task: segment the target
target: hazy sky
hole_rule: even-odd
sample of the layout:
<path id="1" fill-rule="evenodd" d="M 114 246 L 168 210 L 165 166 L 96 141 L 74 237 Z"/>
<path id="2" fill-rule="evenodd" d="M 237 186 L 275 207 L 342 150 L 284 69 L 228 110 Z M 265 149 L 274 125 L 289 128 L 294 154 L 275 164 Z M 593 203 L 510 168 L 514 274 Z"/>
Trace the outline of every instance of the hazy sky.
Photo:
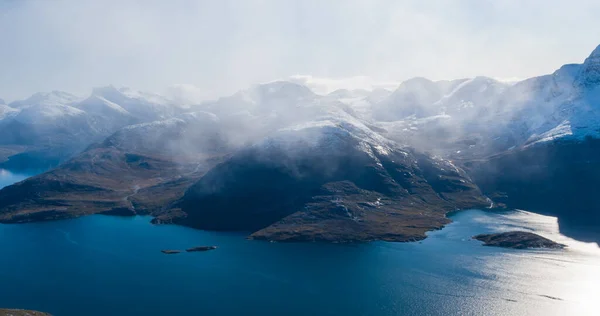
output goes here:
<path id="1" fill-rule="evenodd" d="M 0 0 L 0 97 L 9 100 L 25 97 L 37 91 L 63 90 L 85 95 L 94 86 L 112 84 L 159 92 L 171 84 L 195 85 L 207 96 L 223 95 L 255 83 L 299 75 L 321 84 L 349 82 L 353 85 L 397 82 L 415 76 L 444 79 L 485 75 L 500 78 L 523 78 L 548 73 L 566 63 L 581 62 L 600 42 L 600 0 L 482 0 L 428 1 L 270 0 L 215 0 L 211 1 L 145 0 L 89 0 L 56 1 Z"/>

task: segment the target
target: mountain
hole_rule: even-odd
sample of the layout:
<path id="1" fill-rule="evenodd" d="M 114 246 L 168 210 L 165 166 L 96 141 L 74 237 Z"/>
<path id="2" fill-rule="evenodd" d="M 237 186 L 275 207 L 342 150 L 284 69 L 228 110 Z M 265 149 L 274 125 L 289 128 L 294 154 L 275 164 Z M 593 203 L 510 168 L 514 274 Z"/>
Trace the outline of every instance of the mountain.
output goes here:
<path id="1" fill-rule="evenodd" d="M 55 148 L 58 139 L 75 141 L 73 135 L 90 135 L 83 150 L 55 169 L 0 190 L 0 222 L 22 222 L 79 216 L 95 213 L 128 215 L 151 214 L 155 223 L 173 223 L 202 229 L 247 231 L 254 239 L 289 241 L 323 240 L 336 242 L 378 240 L 406 241 L 423 239 L 427 230 L 440 228 L 448 222 L 445 213 L 458 209 L 493 206 L 525 209 L 557 216 L 563 230 L 565 223 L 582 226 L 600 227 L 595 188 L 599 186 L 600 120 L 600 47 L 581 64 L 564 65 L 553 73 L 509 84 L 486 77 L 441 81 L 416 78 L 404 82 L 394 91 L 337 90 L 327 95 L 317 95 L 301 84 L 279 81 L 256 85 L 233 95 L 191 106 L 181 106 L 159 96 L 111 87 L 96 88 L 90 97 L 73 103 L 56 104 L 46 100 L 47 109 L 28 101 L 14 107 L 0 107 L 5 118 L 0 121 L 0 127 L 18 131 L 13 123 L 31 124 L 14 135 L 25 138 L 0 149 L 4 156 L 19 149 L 30 131 L 54 131 L 42 139 L 54 141 L 45 148 Z M 38 106 L 33 119 L 16 120 Z M 53 109 L 62 110 L 52 119 Z M 52 129 L 66 125 L 65 131 Z M 49 118 L 35 120 L 36 115 Z"/>
<path id="2" fill-rule="evenodd" d="M 584 62 L 579 71 L 577 75 L 576 82 L 577 86 L 593 90 L 597 90 L 600 83 L 600 44 L 590 55 Z"/>
<path id="3" fill-rule="evenodd" d="M 345 105 L 355 116 L 368 121 L 373 121 L 373 105 L 379 103 L 388 97 L 393 92 L 383 89 L 376 89 L 372 91 L 362 90 L 359 89 L 353 90 L 340 89 L 332 92 L 324 97 L 331 102 L 339 102 Z"/>
<path id="4" fill-rule="evenodd" d="M 139 121 L 144 122 L 154 121 L 172 117 L 180 112 L 176 104 L 164 97 L 156 94 L 138 91 L 133 90 L 129 88 L 122 88 L 118 89 L 113 86 L 93 88 L 92 97 L 112 103 L 114 108 L 115 103 L 120 108 L 124 110 Z"/>
<path id="5" fill-rule="evenodd" d="M 54 166 L 88 144 L 85 140 L 92 138 L 94 134 L 88 127 L 88 118 L 85 112 L 80 110 L 73 106 L 80 98 L 67 93 L 59 91 L 54 91 L 47 93 L 36 93 L 27 99 L 10 103 L 9 108 L 0 105 L 0 133 L 2 137 L 0 141 L 0 147 L 11 152 L 0 164 L 0 168 L 17 170 L 24 169 L 42 169 Z"/>
<path id="6" fill-rule="evenodd" d="M 72 105 L 80 101 L 80 98 L 67 92 L 54 90 L 50 92 L 39 92 L 34 94 L 28 98 L 24 100 L 15 101 L 10 103 L 9 106 L 17 109 L 21 109 L 26 108 L 32 106 L 38 106 L 42 105 L 51 106 L 57 106 L 59 107 Z"/>
<path id="7" fill-rule="evenodd" d="M 213 135 L 201 129 L 196 129 L 197 123 L 210 121 L 211 117 L 198 114 L 182 118 L 141 124 L 125 127 L 98 144 L 91 146 L 56 168 L 6 188 L 0 191 L 0 222 L 24 222 L 67 218 L 98 213 L 121 215 L 152 214 L 157 216 L 166 210 L 167 206 L 182 195 L 186 187 L 190 185 L 209 168 L 219 161 L 221 155 L 218 146 L 218 140 L 211 141 Z M 198 141 L 202 139 L 206 142 L 194 142 L 192 147 L 188 140 Z"/>
<path id="8" fill-rule="evenodd" d="M 435 160 L 400 147 L 370 130 L 360 122 L 330 119 L 284 129 L 260 143 L 239 152 L 223 163 L 213 168 L 188 190 L 178 205 L 185 216 L 174 219 L 174 223 L 205 229 L 254 231 L 251 238 L 284 241 L 335 241 L 340 242 L 377 240 L 404 241 L 424 239 L 426 231 L 439 228 L 450 221 L 444 216 L 449 211 L 463 208 L 488 206 L 489 202 L 463 172 L 447 161 Z"/>
<path id="9" fill-rule="evenodd" d="M 475 77 L 477 78 L 435 82 L 422 78 L 415 78 L 402 83 L 398 89 L 388 96 L 372 106 L 373 115 L 370 123 L 381 130 L 384 136 L 420 150 L 447 157 L 462 153 L 469 156 L 476 155 L 485 155 L 496 150 L 497 142 L 492 144 L 488 141 L 492 138 L 490 126 L 494 125 L 493 118 L 496 113 L 495 101 L 507 89 L 508 85 L 486 77 Z"/>
<path id="10" fill-rule="evenodd" d="M 497 203 L 501 203 L 511 208 L 525 209 L 530 211 L 557 216 L 561 222 L 567 222 L 571 225 L 596 227 L 600 226 L 600 203 L 596 197 L 597 192 L 600 185 L 600 139 L 589 137 L 581 141 L 562 139 L 548 141 L 523 148 L 516 149 L 481 160 L 468 160 L 463 163 L 465 167 L 484 193 L 488 195 Z"/>
<path id="11" fill-rule="evenodd" d="M 448 81 L 439 81 L 435 82 L 425 78 L 418 77 L 402 82 L 401 85 L 384 100 L 374 105 L 373 110 L 373 117 L 378 121 L 398 121 L 412 116 L 416 118 L 420 118 L 440 114 L 441 108 L 434 104 L 451 91 L 458 85 L 467 79 Z"/>
<path id="12" fill-rule="evenodd" d="M 136 91 L 126 88 L 117 89 L 112 86 L 94 89 L 88 98 L 82 99 L 65 92 L 57 91 L 46 93 L 36 93 L 26 100 L 12 102 L 9 106 L 0 105 L 0 134 L 4 135 L 0 141 L 0 145 L 6 150 L 10 147 L 13 154 L 0 163 L 0 168 L 15 169 L 46 169 L 65 161 L 91 144 L 100 141 L 124 126 L 146 122 L 171 118 L 182 112 L 176 104 L 158 95 Z M 21 146 L 15 151 L 16 146 Z"/>
<path id="13" fill-rule="evenodd" d="M 73 217 L 96 213 L 129 215 L 134 214 L 152 214 L 156 223 L 173 223 L 203 228 L 257 231 L 252 238 L 280 240 L 318 240 L 341 241 L 382 239 L 391 240 L 421 240 L 427 230 L 439 228 L 448 222 L 445 213 L 458 208 L 488 206 L 489 202 L 470 181 L 467 175 L 447 161 L 416 153 L 382 136 L 355 116 L 351 108 L 338 100 L 316 95 L 305 87 L 285 82 L 277 82 L 252 87 L 233 96 L 202 105 L 203 110 L 163 120 L 124 127 L 99 144 L 93 146 L 53 170 L 0 190 L 0 221 L 5 222 L 22 222 Z M 303 233 L 289 234 L 284 232 L 292 220 L 305 229 Z M 319 233 L 314 228 L 324 225 L 327 231 Z M 196 209 L 199 200 L 206 207 Z M 323 217 L 323 222 L 316 221 L 314 216 Z M 312 210 L 307 213 L 302 212 L 305 206 Z"/>
<path id="14" fill-rule="evenodd" d="M 18 110 L 11 107 L 5 104 L 1 103 L 0 104 L 0 123 L 4 121 L 5 118 L 10 118 L 15 115 L 19 112 Z"/>
<path id="15" fill-rule="evenodd" d="M 497 132 L 499 136 L 514 139 L 512 147 L 482 158 L 463 157 L 462 163 L 484 192 L 495 200 L 512 208 L 519 208 L 557 216 L 564 227 L 600 227 L 600 205 L 595 197 L 600 183 L 600 160 L 600 81 L 596 81 L 596 70 L 600 67 L 599 46 L 582 65 L 565 65 L 552 74 L 523 81 L 508 89 L 502 100 L 506 108 L 515 107 L 509 113 L 509 123 Z"/>

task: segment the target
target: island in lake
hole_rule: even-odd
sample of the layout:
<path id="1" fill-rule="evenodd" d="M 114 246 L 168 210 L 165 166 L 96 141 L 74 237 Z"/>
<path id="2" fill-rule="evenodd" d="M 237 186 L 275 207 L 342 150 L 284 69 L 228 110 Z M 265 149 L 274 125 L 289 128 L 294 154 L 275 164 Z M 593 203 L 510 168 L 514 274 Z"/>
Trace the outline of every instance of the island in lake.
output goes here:
<path id="1" fill-rule="evenodd" d="M 51 314 L 35 311 L 28 310 L 14 309 L 1 309 L 0 307 L 0 316 L 51 316 Z"/>
<path id="2" fill-rule="evenodd" d="M 162 253 L 167 254 L 177 254 L 181 252 L 180 250 L 161 250 Z"/>
<path id="3" fill-rule="evenodd" d="M 518 231 L 510 231 L 512 232 L 507 232 L 492 234 L 481 234 L 472 237 L 475 239 L 484 242 L 483 246 L 491 246 L 517 249 L 540 248 L 562 249 L 566 247 L 566 245 L 561 244 L 533 233 Z"/>
<path id="4" fill-rule="evenodd" d="M 186 249 L 186 252 L 195 252 L 206 251 L 213 250 L 217 249 L 217 246 L 197 246 L 199 247 L 194 247 Z"/>

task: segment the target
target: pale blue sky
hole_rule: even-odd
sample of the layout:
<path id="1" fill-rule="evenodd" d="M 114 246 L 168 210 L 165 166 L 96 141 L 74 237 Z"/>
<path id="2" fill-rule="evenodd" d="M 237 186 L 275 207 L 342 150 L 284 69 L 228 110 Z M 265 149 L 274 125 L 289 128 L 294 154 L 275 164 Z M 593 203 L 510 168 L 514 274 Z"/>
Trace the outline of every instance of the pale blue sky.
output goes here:
<path id="1" fill-rule="evenodd" d="M 397 82 L 415 76 L 444 79 L 484 75 L 501 78 L 524 78 L 551 72 L 562 64 L 582 61 L 600 42 L 600 1 L 584 0 L 527 0 L 386 1 L 312 0 L 217 0 L 209 1 L 147 0 L 57 1 L 0 0 L 0 97 L 9 100 L 25 97 L 37 91 L 63 90 L 85 95 L 94 86 L 112 84 L 157 92 L 172 84 L 191 84 L 197 86 L 208 96 L 224 95 L 254 83 L 278 79 L 300 74 L 326 78 L 367 77 L 376 82 Z"/>

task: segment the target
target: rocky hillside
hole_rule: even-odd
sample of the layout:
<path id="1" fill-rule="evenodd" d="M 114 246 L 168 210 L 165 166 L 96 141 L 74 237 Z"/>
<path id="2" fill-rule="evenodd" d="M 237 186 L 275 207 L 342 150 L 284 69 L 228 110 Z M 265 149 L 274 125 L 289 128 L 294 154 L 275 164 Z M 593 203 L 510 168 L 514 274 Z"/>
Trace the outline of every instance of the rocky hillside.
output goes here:
<path id="1" fill-rule="evenodd" d="M 129 125 L 171 118 L 183 112 L 176 104 L 160 96 L 131 90 L 126 88 L 119 89 L 110 86 L 94 89 L 88 98 L 82 99 L 62 91 L 54 91 L 47 93 L 37 93 L 27 99 L 13 102 L 7 105 L 0 104 L 0 148 L 7 150 L 12 149 L 13 154 L 0 161 L 0 168 L 15 170 L 31 169 L 35 170 L 51 168 L 81 152 L 92 143 L 99 142 L 121 128 Z"/>
<path id="2" fill-rule="evenodd" d="M 263 142 L 241 151 L 225 162 L 212 169 L 187 191 L 179 205 L 187 216 L 174 222 L 202 229 L 255 231 L 251 238 L 284 241 L 357 241 L 376 240 L 405 241 L 423 239 L 426 231 L 439 228 L 450 221 L 444 216 L 448 211 L 465 208 L 489 206 L 489 202 L 463 172 L 447 161 L 436 160 L 400 147 L 376 134 L 363 125 L 344 121 L 326 120 L 281 131 Z"/>

